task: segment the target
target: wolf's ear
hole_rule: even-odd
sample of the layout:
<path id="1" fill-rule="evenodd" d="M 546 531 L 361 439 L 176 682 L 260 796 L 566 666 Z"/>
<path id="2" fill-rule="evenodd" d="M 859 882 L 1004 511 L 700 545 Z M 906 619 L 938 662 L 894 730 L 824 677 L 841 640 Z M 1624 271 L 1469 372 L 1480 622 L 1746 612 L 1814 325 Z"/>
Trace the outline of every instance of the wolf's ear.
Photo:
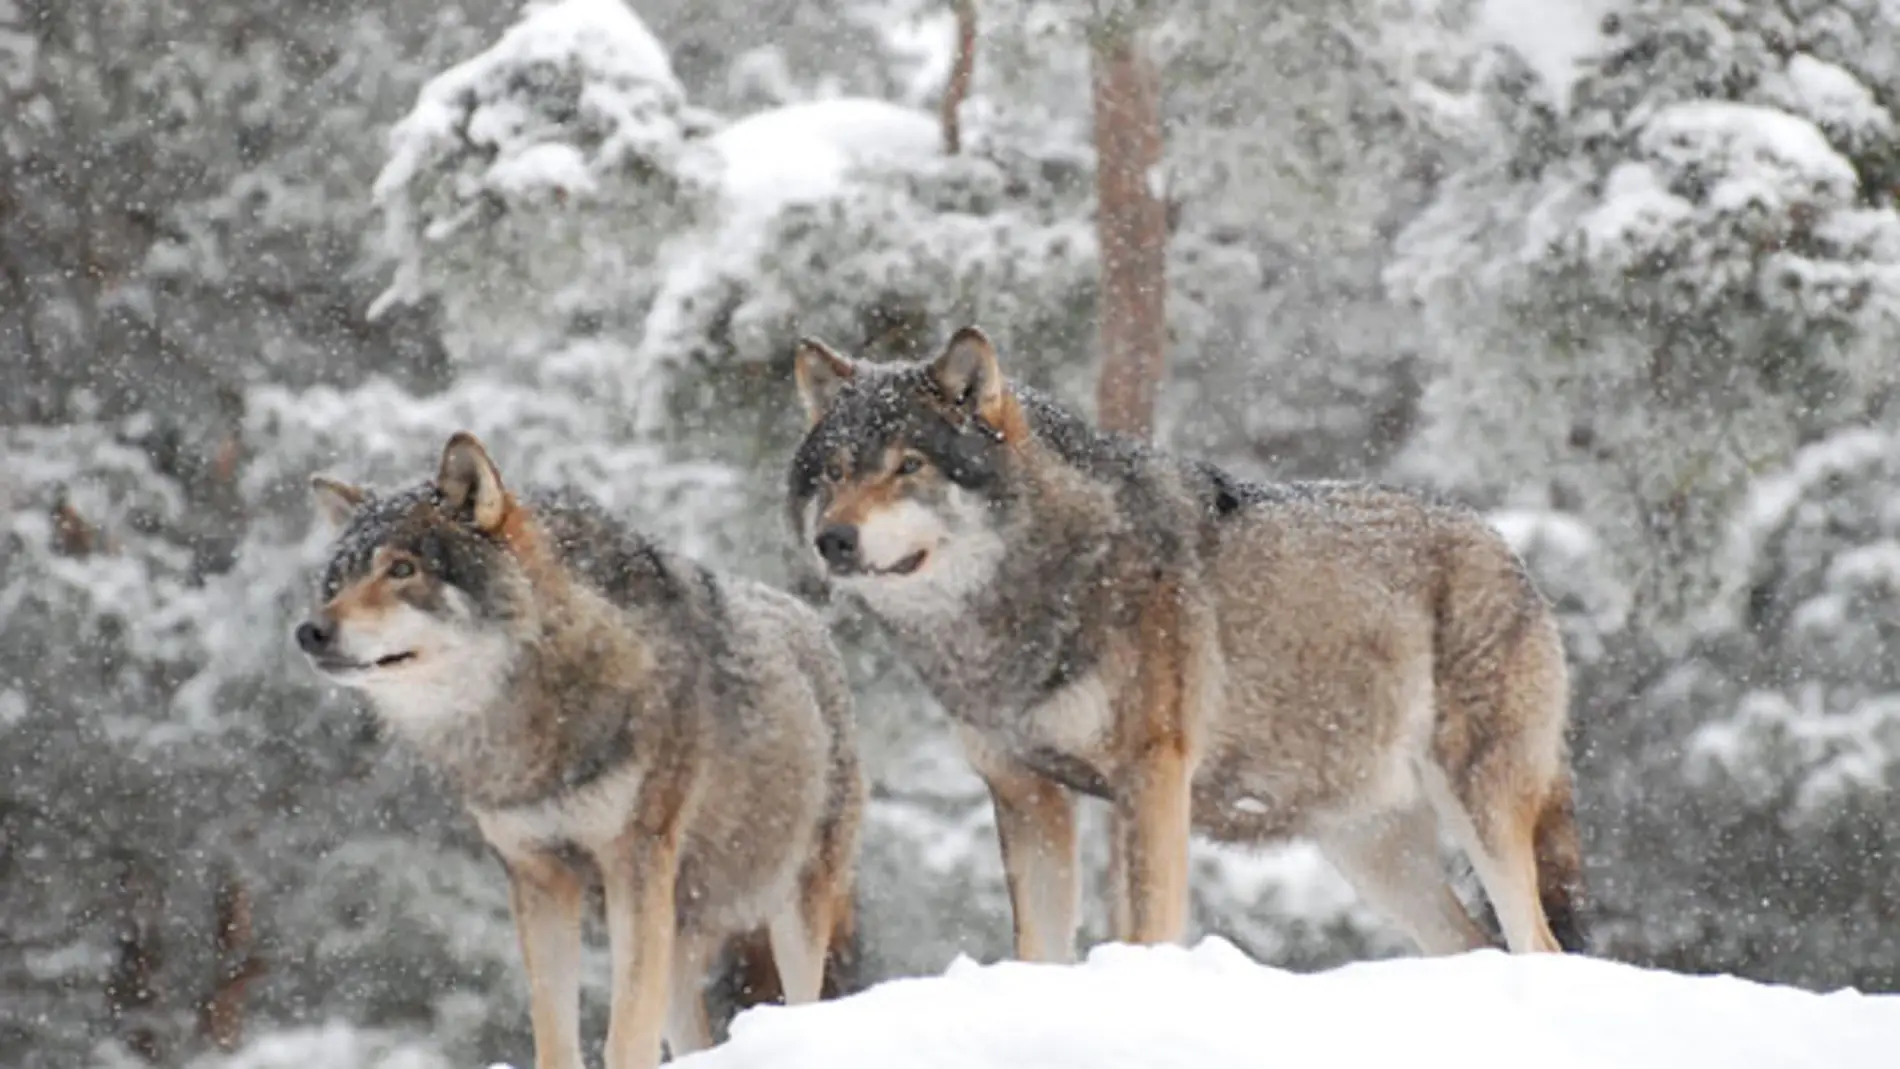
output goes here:
<path id="1" fill-rule="evenodd" d="M 320 516 L 333 528 L 342 528 L 366 498 L 365 491 L 355 486 L 321 475 L 315 475 L 310 481 Z"/>
<path id="2" fill-rule="evenodd" d="M 453 512 L 469 518 L 479 530 L 492 533 L 500 529 L 506 513 L 506 494 L 497 469 L 479 440 L 466 431 L 458 431 L 447 441 L 436 482 L 445 505 Z"/>
<path id="3" fill-rule="evenodd" d="M 817 339 L 808 337 L 797 340 L 794 353 L 794 377 L 810 423 L 815 425 L 823 416 L 840 389 L 856 375 L 857 369 L 854 362 Z"/>
<path id="4" fill-rule="evenodd" d="M 995 347 L 985 333 L 973 324 L 959 329 L 950 339 L 944 351 L 931 365 L 931 374 L 945 398 L 960 409 L 977 416 L 992 427 L 1001 427 L 1005 385 Z"/>

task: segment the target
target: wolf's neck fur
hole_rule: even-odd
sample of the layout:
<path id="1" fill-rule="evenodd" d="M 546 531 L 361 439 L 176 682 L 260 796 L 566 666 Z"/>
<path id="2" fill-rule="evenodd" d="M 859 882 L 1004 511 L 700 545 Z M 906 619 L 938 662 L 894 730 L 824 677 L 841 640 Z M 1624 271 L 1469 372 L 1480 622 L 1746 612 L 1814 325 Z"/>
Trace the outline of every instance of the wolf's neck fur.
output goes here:
<path id="1" fill-rule="evenodd" d="M 524 602 L 533 606 L 533 617 L 502 631 L 483 632 L 454 656 L 445 656 L 371 692 L 380 713 L 431 764 L 448 776 L 469 801 L 492 805 L 541 797 L 574 775 L 576 760 L 610 760 L 609 748 L 621 745 L 636 695 L 651 666 L 650 644 L 630 617 L 597 593 L 563 578 L 538 575 Z"/>
<path id="2" fill-rule="evenodd" d="M 1112 492 L 1086 478 L 1059 453 L 1038 441 L 1026 445 L 1021 499 L 1001 526 L 978 525 L 963 539 L 974 544 L 941 572 L 920 575 L 909 581 L 853 584 L 869 609 L 890 628 L 909 659 L 953 715 L 1012 715 L 1039 699 L 1049 678 L 1084 666 L 1064 663 L 1092 644 L 1077 632 L 1078 606 L 1097 597 L 1103 562 L 1119 530 Z"/>

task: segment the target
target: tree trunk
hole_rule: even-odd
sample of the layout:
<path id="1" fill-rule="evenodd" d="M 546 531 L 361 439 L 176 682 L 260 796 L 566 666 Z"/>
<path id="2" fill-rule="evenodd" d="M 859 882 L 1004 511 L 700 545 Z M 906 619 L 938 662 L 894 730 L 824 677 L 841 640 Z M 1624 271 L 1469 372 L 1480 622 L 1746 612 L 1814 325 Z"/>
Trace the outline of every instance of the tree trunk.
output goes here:
<path id="1" fill-rule="evenodd" d="M 941 121 L 945 154 L 957 155 L 961 149 L 960 107 L 968 94 L 973 73 L 977 34 L 976 0 L 952 0 L 956 18 L 957 45 L 954 62 L 945 90 L 941 107 Z"/>
<path id="2" fill-rule="evenodd" d="M 219 883 L 214 902 L 215 971 L 209 991 L 199 1006 L 198 1029 L 201 1036 L 211 1041 L 218 1050 L 228 1053 L 237 1050 L 242 1044 L 247 987 L 264 972 L 262 960 L 253 954 L 254 938 L 252 902 L 248 891 L 236 871 L 227 871 Z"/>
<path id="3" fill-rule="evenodd" d="M 148 1063 L 162 1062 L 162 1041 L 157 1027 L 162 1014 L 158 985 L 163 949 L 160 920 L 164 912 L 164 890 L 151 866 L 129 852 L 122 852 L 119 861 L 114 939 L 116 954 L 105 984 L 105 1009 L 115 1024 L 115 1032 L 131 1051 Z"/>
<path id="4" fill-rule="evenodd" d="M 1166 327 L 1165 323 L 1167 208 L 1157 187 L 1163 147 L 1158 72 L 1142 48 L 1135 18 L 1122 14 L 1093 28 L 1091 75 L 1097 169 L 1097 230 L 1102 266 L 1100 328 L 1103 363 L 1098 389 L 1098 420 L 1104 428 L 1147 438 L 1152 434 L 1156 397 L 1164 366 Z"/>

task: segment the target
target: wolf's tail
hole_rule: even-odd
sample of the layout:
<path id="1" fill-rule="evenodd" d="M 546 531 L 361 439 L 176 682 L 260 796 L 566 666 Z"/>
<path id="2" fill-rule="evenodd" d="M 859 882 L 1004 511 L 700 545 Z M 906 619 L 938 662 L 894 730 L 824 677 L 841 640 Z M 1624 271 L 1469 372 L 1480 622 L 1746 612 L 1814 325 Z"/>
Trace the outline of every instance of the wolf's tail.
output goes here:
<path id="1" fill-rule="evenodd" d="M 1575 817 L 1573 777 L 1566 768 L 1552 784 L 1534 828 L 1534 844 L 1540 901 L 1552 934 L 1565 952 L 1584 953 L 1587 949 L 1587 935 L 1581 914 L 1584 906 L 1584 886 L 1581 848 Z"/>

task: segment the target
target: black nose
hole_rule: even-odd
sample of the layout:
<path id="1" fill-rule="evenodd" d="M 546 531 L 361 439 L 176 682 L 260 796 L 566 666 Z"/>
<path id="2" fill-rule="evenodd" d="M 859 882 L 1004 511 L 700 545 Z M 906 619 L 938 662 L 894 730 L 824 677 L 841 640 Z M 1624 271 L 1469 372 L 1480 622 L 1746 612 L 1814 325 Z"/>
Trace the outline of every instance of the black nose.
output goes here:
<path id="1" fill-rule="evenodd" d="M 858 550 L 858 529 L 853 525 L 832 525 L 823 529 L 816 538 L 816 550 L 826 562 L 834 567 L 844 567 L 854 565 Z"/>
<path id="2" fill-rule="evenodd" d="M 295 630 L 295 638 L 300 648 L 307 654 L 318 654 L 328 649 L 336 634 L 336 627 L 330 622 L 319 618 L 302 622 Z"/>

